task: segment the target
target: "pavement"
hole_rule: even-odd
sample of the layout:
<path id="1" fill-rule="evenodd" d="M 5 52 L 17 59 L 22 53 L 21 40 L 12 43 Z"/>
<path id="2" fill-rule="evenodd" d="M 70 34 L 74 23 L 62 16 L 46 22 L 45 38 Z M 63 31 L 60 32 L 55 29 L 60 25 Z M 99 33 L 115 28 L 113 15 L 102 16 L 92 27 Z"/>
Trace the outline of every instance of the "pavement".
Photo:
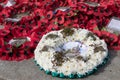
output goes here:
<path id="1" fill-rule="evenodd" d="M 98 71 L 91 75 L 81 79 L 63 79 L 50 76 L 52 75 L 47 75 L 43 72 L 45 71 L 40 71 L 38 67 L 34 64 L 33 59 L 21 61 L 19 62 L 17 62 L 13 61 L 15 62 L 5 61 L 0 61 L 0 80 L 119 80 L 120 78 L 120 51 L 116 52 L 118 51 L 109 51 L 110 58 L 109 59 L 109 60 L 106 65 L 105 65 L 98 69 Z"/>

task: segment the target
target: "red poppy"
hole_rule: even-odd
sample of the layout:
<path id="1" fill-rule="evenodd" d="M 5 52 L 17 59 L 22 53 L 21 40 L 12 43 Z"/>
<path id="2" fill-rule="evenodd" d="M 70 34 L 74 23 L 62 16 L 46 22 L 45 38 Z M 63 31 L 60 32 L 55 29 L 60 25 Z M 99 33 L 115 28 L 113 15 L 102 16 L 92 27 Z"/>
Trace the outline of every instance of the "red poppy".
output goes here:
<path id="1" fill-rule="evenodd" d="M 6 4 L 8 1 L 9 0 L 0 0 L 0 3 Z"/>
<path id="2" fill-rule="evenodd" d="M 32 33 L 34 32 L 39 33 L 44 32 L 46 30 L 46 26 L 45 23 L 39 23 L 39 26 L 32 27 L 34 28 L 29 32 Z"/>
<path id="3" fill-rule="evenodd" d="M 101 31 L 101 37 L 100 38 L 105 40 L 105 41 L 108 45 L 110 41 L 108 37 L 109 36 L 110 36 L 109 32 L 103 31 Z"/>
<path id="4" fill-rule="evenodd" d="M 94 8 L 92 7 L 88 7 L 87 15 L 88 13 L 88 15 L 92 15 L 94 12 Z"/>
<path id="5" fill-rule="evenodd" d="M 26 30 L 25 30 L 21 28 L 15 27 L 17 28 L 14 28 L 11 32 L 11 34 L 15 37 L 21 37 L 21 36 L 25 37 L 27 35 Z M 21 34 L 20 35 L 20 33 L 21 33 Z"/>
<path id="6" fill-rule="evenodd" d="M 2 46 L 0 49 L 0 59 L 3 60 L 8 60 L 12 61 L 16 60 L 18 61 L 31 58 L 32 56 L 33 58 L 33 52 L 35 48 L 37 45 L 35 42 L 35 41 L 39 41 L 40 39 L 38 38 L 39 34 L 38 36 L 35 31 L 32 31 L 36 34 L 34 36 L 32 32 L 32 34 L 27 31 L 26 30 L 19 27 L 15 27 L 13 28 L 12 26 L 12 30 L 8 31 L 10 32 L 5 35 L 2 35 L 2 38 L 0 38 L 0 44 L 1 44 L 0 46 Z M 22 38 L 28 38 L 26 39 L 30 38 L 29 39 L 28 41 L 24 43 L 19 46 L 15 45 L 17 46 L 12 45 L 10 42 L 10 41 L 15 38 L 17 39 Z M 5 30 L 10 28 L 7 28 L 3 29 L 6 31 L 8 30 Z"/>
<path id="7" fill-rule="evenodd" d="M 101 7 L 96 8 L 94 9 L 94 13 L 92 13 L 96 16 L 102 17 L 104 12 L 104 9 Z"/>
<path id="8" fill-rule="evenodd" d="M 55 22 L 58 22 L 59 24 L 63 24 L 65 20 L 64 17 L 65 16 L 58 16 L 55 20 Z"/>
<path id="9" fill-rule="evenodd" d="M 73 23 L 78 23 L 79 20 L 78 20 L 77 16 L 73 16 L 75 17 L 71 17 L 71 21 L 75 22 Z"/>
<path id="10" fill-rule="evenodd" d="M 50 24 L 46 29 L 47 30 L 44 32 L 48 32 L 54 30 L 58 30 L 59 29 L 58 25 L 54 24 Z"/>
<path id="11" fill-rule="evenodd" d="M 4 40 L 1 36 L 0 39 L 0 47 L 1 49 L 3 45 L 4 47 Z"/>
<path id="12" fill-rule="evenodd" d="M 74 7 L 78 6 L 77 5 L 77 0 L 67 0 L 67 1 L 69 5 L 69 6 Z"/>
<path id="13" fill-rule="evenodd" d="M 104 13 L 104 16 L 110 16 L 112 14 L 112 10 L 108 8 L 105 10 L 104 11 L 103 15 Z"/>
<path id="14" fill-rule="evenodd" d="M 26 42 L 25 44 L 24 42 L 23 48 L 25 48 L 23 53 L 26 60 L 27 59 L 28 59 L 34 56 L 34 50 L 36 46 L 32 41 L 32 43 L 30 42 Z M 21 50 L 22 52 L 22 49 Z"/>
<path id="15" fill-rule="evenodd" d="M 11 49 L 9 48 L 12 46 L 8 45 L 6 46 L 5 44 L 3 47 L 2 45 L 2 50 L 0 54 L 0 59 L 3 60 L 8 60 L 9 58 Z"/>
<path id="16" fill-rule="evenodd" d="M 89 7 L 85 4 L 81 3 L 78 4 L 78 9 L 83 12 L 87 12 L 88 8 Z"/>
<path id="17" fill-rule="evenodd" d="M 34 12 L 35 15 L 43 15 L 43 10 L 41 9 L 35 9 Z"/>
<path id="18" fill-rule="evenodd" d="M 91 19 L 86 26 L 87 29 L 92 30 L 97 27 L 97 23 L 96 20 L 93 20 Z"/>
<path id="19" fill-rule="evenodd" d="M 1 12 L 3 8 L 0 4 L 0 10 Z"/>
<path id="20" fill-rule="evenodd" d="M 76 13 L 71 10 L 67 13 L 68 18 L 69 17 L 77 15 L 77 13 Z"/>
<path id="21" fill-rule="evenodd" d="M 5 30 L 4 28 L 2 29 L 0 29 L 0 36 L 5 36 L 11 32 L 9 30 Z"/>
<path id="22" fill-rule="evenodd" d="M 0 55 L 0 59 L 3 60 L 8 60 L 8 56 L 9 57 L 7 54 L 9 53 L 6 51 L 2 51 Z"/>
<path id="23" fill-rule="evenodd" d="M 81 14 L 78 15 L 80 20 L 86 20 L 88 17 Z"/>
<path id="24" fill-rule="evenodd" d="M 108 5 L 107 6 L 108 1 L 107 4 L 105 1 L 101 1 L 100 3 L 101 7 L 104 7 L 106 9 Z"/>
<path id="25" fill-rule="evenodd" d="M 118 42 L 118 37 L 114 34 L 104 31 L 100 32 L 102 33 L 102 36 L 101 36 L 107 43 L 110 49 L 111 48 L 117 47 L 116 48 L 118 47 L 113 45 L 117 43 L 118 45 L 117 40 Z"/>
<path id="26" fill-rule="evenodd" d="M 103 36 L 102 35 L 101 32 L 97 30 L 93 30 L 93 33 L 97 35 L 99 37 Z"/>
<path id="27" fill-rule="evenodd" d="M 69 25 L 73 24 L 70 22 L 73 22 L 69 19 L 65 21 L 64 26 L 67 27 L 72 27 Z M 64 28 L 64 27 L 63 26 L 63 28 Z"/>
<path id="28" fill-rule="evenodd" d="M 64 1 L 59 1 L 59 6 L 66 6 L 67 5 L 67 1 L 62 2 Z"/>
<path id="29" fill-rule="evenodd" d="M 118 39 L 117 35 L 111 33 L 109 37 L 110 41 L 114 43 L 118 41 Z"/>
<path id="30" fill-rule="evenodd" d="M 72 26 L 75 28 L 79 28 L 80 27 L 79 24 L 73 24 Z"/>
<path id="31" fill-rule="evenodd" d="M 30 1 L 28 0 L 14 0 L 19 4 L 24 3 L 28 3 Z"/>
<path id="32" fill-rule="evenodd" d="M 66 11 L 58 10 L 57 10 L 55 15 L 53 15 L 57 17 L 62 15 L 65 16 L 67 12 Z"/>
<path id="33" fill-rule="evenodd" d="M 52 19 L 53 15 L 53 11 L 49 11 L 47 14 L 47 18 L 50 19 Z"/>
<path id="34" fill-rule="evenodd" d="M 116 50 L 120 50 L 120 40 L 118 40 L 118 41 L 114 43 L 114 44 L 109 46 L 110 49 Z"/>
<path id="35" fill-rule="evenodd" d="M 5 18 L 10 16 L 10 9 L 11 8 L 7 7 L 5 8 L 1 11 L 0 15 Z"/>

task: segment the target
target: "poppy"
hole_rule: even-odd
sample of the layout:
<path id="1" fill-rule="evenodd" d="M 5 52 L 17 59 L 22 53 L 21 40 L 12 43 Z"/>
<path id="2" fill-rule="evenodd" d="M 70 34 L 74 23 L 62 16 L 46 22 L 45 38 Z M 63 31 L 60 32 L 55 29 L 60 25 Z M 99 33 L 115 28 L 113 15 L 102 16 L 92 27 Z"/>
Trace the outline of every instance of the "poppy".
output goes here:
<path id="1" fill-rule="evenodd" d="M 14 0 L 19 4 L 24 3 L 28 3 L 30 1 L 28 0 Z"/>
<path id="2" fill-rule="evenodd" d="M 86 4 L 80 3 L 78 4 L 78 8 L 81 12 L 85 12 L 86 13 L 88 9 L 88 6 Z"/>
<path id="3" fill-rule="evenodd" d="M 58 10 L 57 10 L 54 16 L 58 17 L 59 16 L 63 15 L 64 17 L 66 15 L 66 11 Z"/>
<path id="4" fill-rule="evenodd" d="M 3 8 L 0 4 L 0 10 L 1 12 Z"/>
<path id="5" fill-rule="evenodd" d="M 77 0 L 67 0 L 67 1 L 69 5 L 69 6 L 74 7 L 78 6 L 77 5 Z"/>
<path id="6" fill-rule="evenodd" d="M 109 2 L 101 1 L 100 4 L 100 6 L 105 8 L 106 9 L 107 9 L 108 3 Z"/>
<path id="7" fill-rule="evenodd" d="M 86 26 L 87 29 L 92 30 L 97 27 L 97 23 L 96 20 L 93 20 L 91 19 Z"/>
<path id="8" fill-rule="evenodd" d="M 6 4 L 8 1 L 9 0 L 0 0 L 0 3 Z"/>
<path id="9" fill-rule="evenodd" d="M 19 61 L 21 61 L 26 59 L 24 54 L 24 50 L 22 49 L 17 51 L 16 49 L 15 54 L 16 52 L 15 56 L 16 54 L 16 59 L 14 60 Z"/>
<path id="10" fill-rule="evenodd" d="M 4 29 L 0 29 L 0 36 L 5 36 L 11 32 L 9 30 L 2 28 Z"/>
<path id="11" fill-rule="evenodd" d="M 109 37 L 112 43 L 113 42 L 114 43 L 118 41 L 118 39 L 117 35 L 111 33 Z"/>
<path id="12" fill-rule="evenodd" d="M 75 23 L 74 24 L 78 23 L 79 20 L 78 20 L 77 16 L 73 16 L 72 18 L 71 16 L 71 22 Z"/>
<path id="13" fill-rule="evenodd" d="M 1 49 L 3 45 L 4 47 L 4 40 L 1 36 L 0 39 L 0 47 Z"/>
<path id="14" fill-rule="evenodd" d="M 72 23 L 73 22 L 69 19 L 65 21 L 64 25 L 65 27 L 69 27 Z M 63 26 L 63 28 L 64 28 L 64 27 Z"/>
<path id="15" fill-rule="evenodd" d="M 10 48 L 8 48 L 12 46 L 7 45 L 9 46 L 4 45 L 3 47 L 2 45 L 2 50 L 0 54 L 0 59 L 3 60 L 8 60 L 9 59 L 9 55 L 8 54 L 10 50 Z"/>
<path id="16" fill-rule="evenodd" d="M 35 44 L 30 42 L 25 42 L 27 43 L 23 43 L 25 44 L 23 45 L 25 49 L 24 50 L 23 54 L 25 57 L 25 59 L 28 59 L 34 56 L 33 53 L 34 55 Z M 21 50 L 22 50 L 22 49 L 21 48 Z"/>
<path id="17" fill-rule="evenodd" d="M 103 15 L 104 9 L 103 9 L 100 7 L 96 8 L 94 8 L 94 13 L 92 13 L 96 16 L 102 17 Z"/>
<path id="18" fill-rule="evenodd" d="M 0 53 L 1 51 L 0 55 L 0 59 L 3 60 L 16 61 L 14 60 L 18 61 L 31 58 L 33 57 L 33 52 L 35 48 L 37 45 L 38 44 L 34 44 L 34 41 L 39 40 L 37 41 L 41 40 L 37 37 L 40 36 L 36 34 L 34 35 L 32 34 L 27 32 L 26 30 L 21 28 L 22 27 L 14 27 L 16 28 L 12 28 L 12 30 L 8 31 L 10 32 L 4 35 L 1 35 L 0 37 L 3 37 L 1 38 L 0 39 L 0 43 L 2 47 L 0 47 Z M 26 41 L 20 45 L 19 46 L 17 45 L 18 44 L 14 45 L 11 43 L 9 42 L 12 40 L 19 40 L 23 38 L 24 40 L 24 38 L 28 40 Z M 25 50 L 28 52 L 27 54 L 25 51 Z M 7 31 L 6 29 L 5 27 L 5 31 Z M 35 33 L 37 32 L 32 31 Z M 27 46 L 29 47 L 26 47 Z"/>
<path id="19" fill-rule="evenodd" d="M 103 36 L 102 35 L 101 32 L 97 30 L 93 30 L 93 33 L 97 35 L 99 37 Z"/>
<path id="20" fill-rule="evenodd" d="M 71 12 L 70 10 L 67 14 L 68 17 L 76 16 L 78 14 L 76 13 L 71 10 Z"/>
<path id="21" fill-rule="evenodd" d="M 114 50 L 119 49 L 119 46 L 118 45 L 116 46 L 113 44 L 118 44 L 118 38 L 116 35 L 105 31 L 100 32 L 102 33 L 102 38 L 106 41 L 109 46 L 110 49 L 116 49 Z"/>
<path id="22" fill-rule="evenodd" d="M 93 7 L 88 7 L 87 15 L 88 13 L 88 15 L 92 15 L 94 12 L 94 11 Z"/>
<path id="23" fill-rule="evenodd" d="M 73 24 L 72 26 L 75 28 L 79 28 L 79 24 Z"/>
<path id="24" fill-rule="evenodd" d="M 110 49 L 116 50 L 120 50 L 120 40 L 118 40 L 118 41 L 114 43 L 114 44 L 109 46 Z"/>
<path id="25" fill-rule="evenodd" d="M 10 10 L 7 6 L 7 8 L 5 8 L 1 11 L 0 16 L 1 14 L 1 17 L 5 18 L 10 16 Z"/>
<path id="26" fill-rule="evenodd" d="M 108 45 L 110 41 L 109 38 L 110 35 L 109 32 L 103 31 L 101 31 L 101 37 L 100 38 L 105 40 L 105 41 Z"/>
<path id="27" fill-rule="evenodd" d="M 85 16 L 81 14 L 78 15 L 78 16 L 80 20 L 86 20 L 88 17 L 89 16 Z"/>
<path id="28" fill-rule="evenodd" d="M 64 17 L 65 16 L 58 16 L 55 20 L 55 22 L 58 22 L 59 24 L 63 24 L 65 20 Z"/>
<path id="29" fill-rule="evenodd" d="M 1 51 L 0 58 L 2 60 L 8 60 L 9 56 L 5 53 L 8 53 L 4 51 L 2 53 Z"/>
<path id="30" fill-rule="evenodd" d="M 58 30 L 59 29 L 58 25 L 54 24 L 50 24 L 46 29 L 47 30 L 44 32 L 48 32 L 54 30 Z"/>
<path id="31" fill-rule="evenodd" d="M 108 16 L 112 15 L 112 10 L 108 8 L 104 11 L 103 15 L 104 13 L 104 16 Z"/>
<path id="32" fill-rule="evenodd" d="M 15 27 L 17 28 L 14 28 L 11 32 L 11 34 L 15 37 L 20 37 L 22 35 L 20 33 L 24 32 L 23 31 L 23 29 L 21 28 Z"/>
<path id="33" fill-rule="evenodd" d="M 53 15 L 53 11 L 50 11 L 48 12 L 46 17 L 49 19 L 52 19 Z"/>
<path id="34" fill-rule="evenodd" d="M 67 3 L 67 1 L 62 2 L 64 1 L 59 1 L 59 6 L 65 6 Z"/>

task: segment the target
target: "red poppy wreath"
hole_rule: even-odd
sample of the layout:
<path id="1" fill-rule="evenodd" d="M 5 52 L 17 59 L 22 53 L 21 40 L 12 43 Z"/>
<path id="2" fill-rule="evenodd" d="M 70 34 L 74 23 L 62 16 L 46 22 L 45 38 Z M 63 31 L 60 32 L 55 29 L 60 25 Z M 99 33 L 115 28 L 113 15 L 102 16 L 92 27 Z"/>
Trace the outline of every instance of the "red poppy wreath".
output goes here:
<path id="1" fill-rule="evenodd" d="M 0 59 L 3 60 L 15 61 L 19 61 L 31 58 L 33 57 L 33 52 L 37 44 L 40 39 L 40 37 L 38 36 L 43 35 L 42 33 L 38 35 L 36 32 L 33 32 L 31 33 L 28 31 L 19 27 L 12 27 L 8 29 L 8 26 L 7 28 L 5 27 L 4 29 L 0 29 L 0 34 L 1 32 L 0 37 Z"/>
<path id="2" fill-rule="evenodd" d="M 97 31 L 95 32 L 100 32 L 100 36 L 99 37 L 103 39 L 105 39 L 105 40 L 107 43 L 110 49 L 112 49 L 119 50 L 120 48 L 120 43 L 119 45 L 120 40 L 119 39 L 119 35 L 114 34 L 104 30 L 103 32 L 103 28 L 107 28 L 106 27 L 110 20 L 113 16 L 118 17 L 120 17 L 119 12 L 120 14 L 119 10 L 117 11 L 115 10 L 119 9 L 119 6 L 115 6 L 115 2 L 111 0 L 108 3 L 107 1 L 103 1 L 102 0 L 99 2 L 101 5 L 102 6 L 98 6 L 94 7 L 89 5 L 84 2 L 82 2 L 82 0 L 78 2 L 75 0 L 73 1 L 69 0 L 65 1 L 67 2 L 62 3 L 62 0 L 60 3 L 59 1 L 55 3 L 53 3 L 49 5 L 48 5 L 46 9 L 48 10 L 46 17 L 49 21 L 49 24 L 53 24 L 57 26 L 61 26 L 59 28 L 69 27 L 73 26 L 71 27 L 80 28 L 84 28 L 94 32 L 97 28 Z M 107 3 L 107 5 L 103 5 L 105 4 L 105 2 Z"/>
<path id="3" fill-rule="evenodd" d="M 118 50 L 120 50 L 120 37 L 115 35 L 115 34 L 107 32 L 108 31 L 100 31 L 94 30 L 93 33 L 94 33 L 102 39 L 104 39 L 107 44 L 109 49 Z"/>
<path id="4" fill-rule="evenodd" d="M 42 35 L 45 35 L 43 34 L 52 30 L 56 30 L 61 29 L 67 27 L 84 28 L 92 31 L 100 37 L 100 38 L 105 40 L 109 47 L 113 49 L 118 50 L 120 49 L 120 35 L 116 35 L 106 31 L 101 30 L 107 25 L 110 20 L 110 18 L 114 16 L 120 18 L 120 5 L 119 7 L 120 1 L 109 0 L 109 2 L 107 2 L 108 0 L 103 1 L 103 0 L 56 0 L 43 0 L 45 1 L 37 0 L 14 0 L 16 3 L 12 6 L 8 7 L 4 7 L 0 5 L 0 24 L 5 25 L 6 25 L 5 28 L 1 29 L 0 30 L 0 58 L 1 60 L 5 60 L 18 61 L 31 58 L 32 56 L 33 58 L 33 52 L 38 42 L 41 38 Z M 16 19 L 14 19 L 14 15 L 21 14 L 23 13 L 28 13 L 24 16 L 20 17 L 20 20 L 16 21 Z M 101 4 L 98 6 L 92 6 L 87 2 L 95 2 Z M 5 2 L 9 0 L 4 0 Z"/>
<path id="5" fill-rule="evenodd" d="M 0 15 L 1 19 L 0 23 L 2 23 L 2 24 L 10 21 L 13 22 L 17 22 L 21 20 L 23 16 L 24 17 L 26 18 L 26 15 L 27 17 L 30 13 L 30 10 L 33 10 L 32 6 L 33 7 L 32 3 L 31 5 L 29 4 L 23 3 L 22 5 L 22 3 L 18 5 L 16 4 L 12 6 L 8 7 L 4 7 L 1 11 Z"/>

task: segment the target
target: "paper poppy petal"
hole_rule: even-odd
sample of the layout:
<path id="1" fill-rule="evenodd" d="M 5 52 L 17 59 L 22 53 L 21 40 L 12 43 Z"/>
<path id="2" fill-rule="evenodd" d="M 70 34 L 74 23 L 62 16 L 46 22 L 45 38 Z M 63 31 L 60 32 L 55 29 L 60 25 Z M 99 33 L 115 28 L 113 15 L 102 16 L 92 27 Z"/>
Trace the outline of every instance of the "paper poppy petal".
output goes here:
<path id="1" fill-rule="evenodd" d="M 49 19 L 52 19 L 53 15 L 53 11 L 50 11 L 48 12 L 46 17 Z"/>

